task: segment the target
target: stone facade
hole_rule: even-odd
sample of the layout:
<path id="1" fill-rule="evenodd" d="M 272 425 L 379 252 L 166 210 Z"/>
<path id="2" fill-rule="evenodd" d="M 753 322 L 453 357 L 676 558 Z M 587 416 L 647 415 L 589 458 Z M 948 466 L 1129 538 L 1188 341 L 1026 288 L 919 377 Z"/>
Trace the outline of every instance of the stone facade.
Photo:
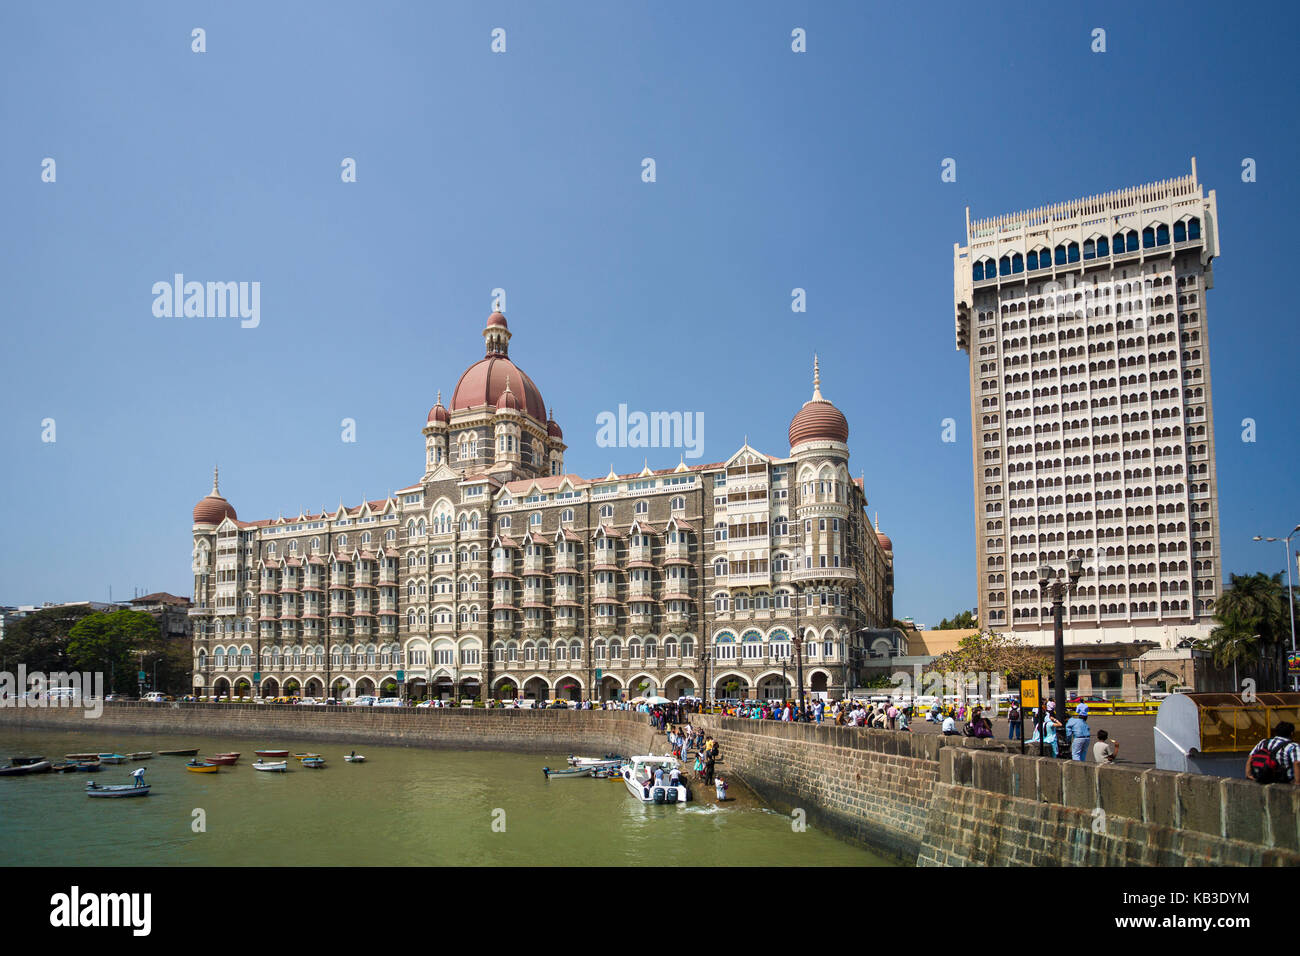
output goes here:
<path id="1" fill-rule="evenodd" d="M 195 690 L 198 694 L 335 697 L 377 693 L 391 696 L 616 698 L 621 695 L 784 696 L 793 688 L 797 652 L 802 654 L 807 690 L 834 694 L 852 678 L 850 663 L 862 659 L 861 632 L 892 620 L 893 544 L 868 523 L 863 483 L 849 476 L 848 422 L 820 393 L 820 370 L 814 365 L 814 394 L 790 423 L 790 454 L 777 458 L 744 445 L 724 462 L 586 479 L 564 472 L 564 435 L 531 379 L 508 358 L 510 333 L 504 316 L 494 312 L 484 329 L 485 357 L 465 371 L 447 408 L 439 397 L 423 428 L 423 476 L 387 499 L 288 519 L 241 521 L 217 487 L 195 507 L 193 531 Z"/>
<path id="2" fill-rule="evenodd" d="M 954 245 L 956 344 L 969 354 L 976 516 L 976 546 L 980 623 L 1044 645 L 1052 641 L 1051 606 L 1039 588 L 1037 569 L 1044 563 L 1059 571 L 1076 554 L 1083 562 L 1084 576 L 1064 607 L 1067 642 L 1140 642 L 1170 648 L 1185 638 L 1207 638 L 1222 578 L 1206 301 L 1218 248 L 1216 193 L 1202 191 L 1193 164 L 1192 175 L 967 224 L 966 246 Z"/>

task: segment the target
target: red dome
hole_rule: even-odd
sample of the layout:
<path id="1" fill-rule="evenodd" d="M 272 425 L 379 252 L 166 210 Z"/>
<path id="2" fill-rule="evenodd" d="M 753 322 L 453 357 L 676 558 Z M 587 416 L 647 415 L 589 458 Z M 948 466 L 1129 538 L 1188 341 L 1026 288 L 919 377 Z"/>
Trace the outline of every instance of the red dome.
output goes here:
<path id="1" fill-rule="evenodd" d="M 520 408 L 519 402 L 515 394 L 510 388 L 510 379 L 507 375 L 506 387 L 504 391 L 500 393 L 495 403 L 498 410 L 499 411 L 508 409 L 518 411 Z"/>
<path id="2" fill-rule="evenodd" d="M 490 327 L 496 326 L 503 327 L 508 327 L 506 319 L 504 315 L 498 311 L 494 311 L 487 320 L 486 325 Z"/>
<path id="3" fill-rule="evenodd" d="M 553 419 L 553 409 L 549 418 L 548 417 L 547 426 L 548 436 L 552 438 L 561 439 L 564 437 L 560 425 Z"/>
<path id="4" fill-rule="evenodd" d="M 529 377 L 506 357 L 495 356 L 482 359 L 463 373 L 454 391 L 450 408 L 454 411 L 485 405 L 493 405 L 504 390 L 507 377 L 511 380 L 516 400 L 522 395 L 522 407 L 527 414 L 539 421 L 545 421 L 544 403 L 539 390 Z"/>
<path id="5" fill-rule="evenodd" d="M 448 411 L 443 405 L 441 399 L 441 392 L 439 391 L 436 404 L 430 411 L 428 416 L 427 423 L 437 423 L 444 424 L 449 421 L 449 415 Z"/>
<path id="6" fill-rule="evenodd" d="M 888 551 L 892 551 L 892 541 L 888 536 L 881 532 L 877 532 L 878 542 L 882 549 Z"/>
<path id="7" fill-rule="evenodd" d="M 847 444 L 849 430 L 846 418 L 833 404 L 823 398 L 820 392 L 819 364 L 815 357 L 814 366 L 814 389 L 812 397 L 793 418 L 789 427 L 788 436 L 791 447 L 810 441 L 834 441 Z"/>
<path id="8" fill-rule="evenodd" d="M 193 524 L 218 524 L 226 517 L 237 520 L 236 512 L 232 505 L 218 493 L 214 491 L 197 503 L 193 510 Z"/>
<path id="9" fill-rule="evenodd" d="M 846 418 L 833 404 L 823 399 L 817 399 L 807 402 L 790 423 L 788 434 L 790 446 L 793 447 L 806 441 L 832 441 L 847 443 L 849 430 Z"/>

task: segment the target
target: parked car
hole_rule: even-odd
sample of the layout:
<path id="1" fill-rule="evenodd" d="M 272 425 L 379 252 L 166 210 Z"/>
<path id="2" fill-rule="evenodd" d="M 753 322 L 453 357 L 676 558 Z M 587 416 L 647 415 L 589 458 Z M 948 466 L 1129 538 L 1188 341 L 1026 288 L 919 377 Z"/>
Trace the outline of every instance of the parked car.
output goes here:
<path id="1" fill-rule="evenodd" d="M 149 692 L 141 698 L 143 702 L 158 703 L 166 702 L 169 698 L 160 692 Z"/>
<path id="2" fill-rule="evenodd" d="M 1093 703 L 1100 703 L 1107 702 L 1105 697 L 1091 695 L 1089 696 L 1074 696 L 1068 699 L 1068 703 L 1078 703 L 1082 702 Z"/>
<path id="3" fill-rule="evenodd" d="M 367 695 L 354 698 L 348 701 L 349 704 L 355 706 L 372 706 L 376 703 L 377 697 Z"/>
<path id="4" fill-rule="evenodd" d="M 374 706 L 379 707 L 399 707 L 403 706 L 403 702 L 400 698 L 392 697 L 386 697 L 375 701 Z"/>

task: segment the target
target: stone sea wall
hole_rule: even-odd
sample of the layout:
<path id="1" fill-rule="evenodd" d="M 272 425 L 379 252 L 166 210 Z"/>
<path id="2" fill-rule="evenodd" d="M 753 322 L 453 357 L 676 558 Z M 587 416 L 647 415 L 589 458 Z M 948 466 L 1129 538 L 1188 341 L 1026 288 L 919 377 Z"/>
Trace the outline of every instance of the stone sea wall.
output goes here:
<path id="1" fill-rule="evenodd" d="M 101 717 L 89 720 L 81 709 L 0 707 L 0 727 L 84 732 L 93 746 L 110 746 L 113 731 L 182 736 L 264 738 L 269 748 L 280 738 L 336 742 L 377 743 L 422 747 L 540 752 L 643 753 L 655 738 L 644 714 L 613 711 L 429 709 L 407 708 L 273 706 L 219 703 L 154 704 L 128 702 L 105 705 Z M 659 737 L 659 749 L 666 747 Z"/>
<path id="2" fill-rule="evenodd" d="M 809 822 L 917 865 L 1114 865 L 1300 865 L 1300 787 L 1279 784 L 1264 787 L 1249 781 L 1117 766 L 1106 767 L 1019 754 L 1019 744 L 955 737 L 705 716 L 698 721 L 720 741 L 724 760 L 718 772 L 733 775 L 781 809 L 804 809 Z"/>

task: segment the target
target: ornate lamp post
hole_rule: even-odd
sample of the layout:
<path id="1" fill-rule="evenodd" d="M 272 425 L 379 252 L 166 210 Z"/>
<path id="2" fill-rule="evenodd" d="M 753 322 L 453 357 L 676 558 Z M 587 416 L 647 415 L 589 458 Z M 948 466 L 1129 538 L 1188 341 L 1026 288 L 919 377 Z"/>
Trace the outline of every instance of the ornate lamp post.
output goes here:
<path id="1" fill-rule="evenodd" d="M 800 607 L 802 600 L 797 578 L 792 583 L 794 594 L 795 612 L 794 617 L 795 627 L 794 642 L 798 688 L 797 696 L 801 719 L 804 715 L 803 682 L 803 664 L 802 653 L 803 637 L 800 622 Z M 795 547 L 793 554 L 795 566 L 796 577 L 802 568 L 804 560 L 804 553 L 802 547 Z"/>
<path id="2" fill-rule="evenodd" d="M 1293 656 L 1296 652 L 1296 635 L 1295 604 L 1291 570 L 1292 558 L 1290 547 L 1291 540 L 1300 530 L 1300 525 L 1297 525 L 1285 538 L 1253 536 L 1253 540 L 1257 542 L 1262 541 L 1272 542 L 1283 541 L 1287 571 L 1288 589 L 1287 587 L 1291 636 L 1291 652 Z M 1291 676 L 1292 691 L 1296 689 L 1297 677 Z"/>
<path id="3" fill-rule="evenodd" d="M 1073 593 L 1082 574 L 1082 562 L 1076 555 L 1068 559 L 1066 572 L 1058 573 L 1044 563 L 1038 570 L 1039 585 L 1044 595 L 1052 601 L 1054 624 L 1054 664 L 1055 706 L 1058 719 L 1064 719 L 1066 702 L 1063 630 L 1064 598 L 1067 593 Z"/>

